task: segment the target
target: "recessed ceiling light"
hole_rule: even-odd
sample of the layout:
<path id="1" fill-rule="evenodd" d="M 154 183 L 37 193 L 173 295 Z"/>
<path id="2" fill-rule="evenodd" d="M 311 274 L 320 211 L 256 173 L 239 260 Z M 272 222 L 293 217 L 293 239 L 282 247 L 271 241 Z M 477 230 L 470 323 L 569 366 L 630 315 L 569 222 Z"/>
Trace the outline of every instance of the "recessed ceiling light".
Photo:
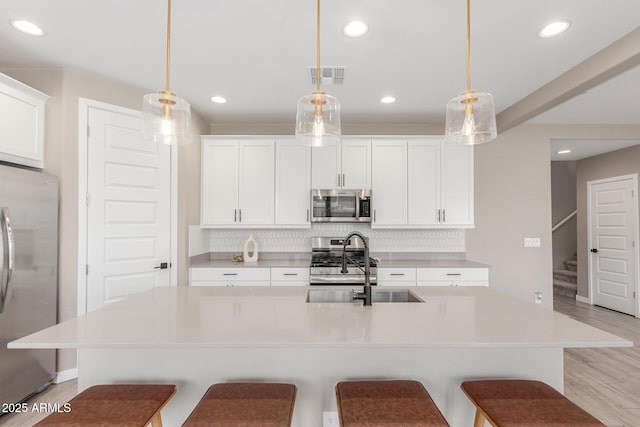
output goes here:
<path id="1" fill-rule="evenodd" d="M 213 96 L 211 99 L 211 101 L 218 104 L 222 104 L 227 103 L 227 99 L 221 96 Z"/>
<path id="2" fill-rule="evenodd" d="M 538 36 L 545 38 L 555 36 L 560 34 L 566 31 L 570 26 L 570 21 L 556 21 L 545 26 L 538 32 Z"/>
<path id="3" fill-rule="evenodd" d="M 571 153 L 571 150 L 567 149 L 563 149 L 565 150 L 561 150 L 557 151 L 557 154 L 566 154 Z"/>
<path id="4" fill-rule="evenodd" d="M 343 32 L 346 36 L 351 37 L 360 37 L 367 33 L 369 27 L 364 23 L 360 21 L 352 21 L 343 28 Z"/>
<path id="5" fill-rule="evenodd" d="M 380 102 L 384 104 L 390 104 L 395 102 L 396 100 L 396 98 L 392 96 L 386 96 L 382 98 L 381 98 Z"/>
<path id="6" fill-rule="evenodd" d="M 43 36 L 46 34 L 44 30 L 37 25 L 29 21 L 23 20 L 12 20 L 8 23 L 14 28 L 26 34 L 34 36 Z"/>

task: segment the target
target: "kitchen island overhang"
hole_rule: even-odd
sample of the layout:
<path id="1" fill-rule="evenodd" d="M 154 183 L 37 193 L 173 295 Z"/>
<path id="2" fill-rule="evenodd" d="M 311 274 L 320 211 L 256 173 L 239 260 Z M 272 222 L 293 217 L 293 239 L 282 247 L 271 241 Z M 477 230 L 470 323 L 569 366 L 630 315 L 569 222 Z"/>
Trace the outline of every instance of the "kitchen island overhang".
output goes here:
<path id="1" fill-rule="evenodd" d="M 98 383 L 135 381 L 144 382 L 172 382 L 178 384 L 178 393 L 164 411 L 167 425 L 179 425 L 211 384 L 223 381 L 285 381 L 297 384 L 299 389 L 293 423 L 300 427 L 321 425 L 323 411 L 335 410 L 334 385 L 340 380 L 371 378 L 400 378 L 421 380 L 452 426 L 472 425 L 473 408 L 458 388 L 462 380 L 474 378 L 516 377 L 542 380 L 562 391 L 563 364 L 562 349 L 570 347 L 611 347 L 632 346 L 631 342 L 532 304 L 527 304 L 489 288 L 410 288 L 424 303 L 376 303 L 371 307 L 363 307 L 361 303 L 306 303 L 307 288 L 274 287 L 270 288 L 252 287 L 194 288 L 179 287 L 153 289 L 10 343 L 9 348 L 78 348 L 79 389 Z"/>

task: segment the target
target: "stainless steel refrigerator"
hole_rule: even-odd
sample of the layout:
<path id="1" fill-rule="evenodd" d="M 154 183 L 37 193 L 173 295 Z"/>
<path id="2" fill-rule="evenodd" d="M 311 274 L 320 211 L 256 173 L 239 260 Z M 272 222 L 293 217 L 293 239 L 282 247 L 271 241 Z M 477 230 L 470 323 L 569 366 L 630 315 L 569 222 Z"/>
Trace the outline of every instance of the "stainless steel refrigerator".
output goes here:
<path id="1" fill-rule="evenodd" d="M 55 350 L 23 350 L 7 349 L 8 342 L 55 324 L 57 316 L 58 212 L 58 181 L 56 177 L 46 174 L 4 165 L 0 165 L 0 356 L 0 403 L 16 403 L 50 384 L 55 375 L 56 367 Z"/>

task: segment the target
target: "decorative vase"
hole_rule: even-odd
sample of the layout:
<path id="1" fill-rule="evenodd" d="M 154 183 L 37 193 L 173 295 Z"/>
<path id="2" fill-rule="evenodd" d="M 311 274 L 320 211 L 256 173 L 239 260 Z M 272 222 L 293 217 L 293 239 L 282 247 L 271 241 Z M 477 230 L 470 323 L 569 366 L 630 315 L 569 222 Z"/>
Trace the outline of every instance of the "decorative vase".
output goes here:
<path id="1" fill-rule="evenodd" d="M 251 234 L 247 240 L 245 241 L 244 248 L 243 256 L 244 262 L 258 262 L 258 247 L 257 243 L 252 234 Z"/>

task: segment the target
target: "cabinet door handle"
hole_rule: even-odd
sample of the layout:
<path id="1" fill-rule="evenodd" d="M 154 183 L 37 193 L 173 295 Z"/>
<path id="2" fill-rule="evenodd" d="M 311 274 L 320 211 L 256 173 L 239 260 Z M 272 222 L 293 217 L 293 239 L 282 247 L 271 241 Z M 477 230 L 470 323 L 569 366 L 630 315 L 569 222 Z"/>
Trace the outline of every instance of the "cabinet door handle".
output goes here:
<path id="1" fill-rule="evenodd" d="M 443 209 L 442 212 L 442 222 L 446 222 L 446 209 Z"/>
<path id="2" fill-rule="evenodd" d="M 239 211 L 239 221 L 237 222 L 242 222 L 242 213 L 241 209 L 237 210 Z"/>
<path id="3" fill-rule="evenodd" d="M 374 209 L 373 214 L 373 222 L 376 222 L 376 209 Z"/>
<path id="4" fill-rule="evenodd" d="M 237 273 L 223 273 L 223 276 L 237 276 Z"/>
<path id="5" fill-rule="evenodd" d="M 338 187 L 342 186 L 341 185 L 341 180 L 340 173 L 337 174 L 337 179 Z"/>
<path id="6" fill-rule="evenodd" d="M 287 276 L 296 276 L 299 274 L 297 273 L 285 273 L 282 275 Z"/>
<path id="7" fill-rule="evenodd" d="M 448 273 L 445 275 L 450 276 L 461 276 L 461 273 Z"/>
<path id="8" fill-rule="evenodd" d="M 347 184 L 345 184 L 346 180 L 345 179 L 345 175 L 343 172 L 342 177 L 342 185 L 343 187 Z"/>
<path id="9" fill-rule="evenodd" d="M 306 221 L 309 222 L 310 218 L 309 219 L 310 214 L 310 210 L 308 209 L 307 208 L 306 215 L 307 213 L 306 217 Z"/>
<path id="10" fill-rule="evenodd" d="M 441 222 L 441 210 L 439 209 L 438 208 L 437 213 L 438 222 Z"/>
<path id="11" fill-rule="evenodd" d="M 234 223 L 237 222 L 237 209 L 234 209 Z"/>
<path id="12" fill-rule="evenodd" d="M 392 273 L 389 275 L 394 276 L 403 276 L 406 274 L 402 273 Z"/>

